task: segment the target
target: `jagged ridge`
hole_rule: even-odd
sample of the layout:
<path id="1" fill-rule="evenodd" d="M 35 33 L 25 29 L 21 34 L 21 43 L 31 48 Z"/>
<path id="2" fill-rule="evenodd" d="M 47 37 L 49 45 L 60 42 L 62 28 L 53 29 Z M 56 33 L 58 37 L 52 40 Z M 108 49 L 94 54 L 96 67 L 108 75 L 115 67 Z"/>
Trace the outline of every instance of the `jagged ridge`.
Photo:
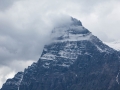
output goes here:
<path id="1" fill-rule="evenodd" d="M 71 19 L 72 22 L 69 25 L 67 24 L 62 27 L 58 27 L 53 30 L 51 35 L 53 40 L 49 45 L 45 45 L 43 52 L 40 58 L 37 63 L 34 63 L 29 67 L 22 73 L 20 75 L 21 77 L 16 81 L 21 83 L 18 85 L 12 82 L 16 79 L 14 78 L 9 81 L 14 85 L 8 84 L 9 80 L 6 81 L 1 90 L 119 90 L 120 88 L 119 81 L 119 66 L 120 68 L 119 61 L 120 61 L 119 54 L 118 52 L 104 44 L 95 36 L 88 30 L 82 26 L 82 24 L 79 20 L 72 18 Z"/>

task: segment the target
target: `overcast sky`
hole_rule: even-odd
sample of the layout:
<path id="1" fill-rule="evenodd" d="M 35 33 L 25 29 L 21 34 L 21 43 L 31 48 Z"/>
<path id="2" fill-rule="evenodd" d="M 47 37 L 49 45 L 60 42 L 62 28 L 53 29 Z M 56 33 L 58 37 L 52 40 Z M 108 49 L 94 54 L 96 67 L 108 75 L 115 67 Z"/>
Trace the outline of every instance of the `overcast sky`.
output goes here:
<path id="1" fill-rule="evenodd" d="M 59 0 L 9 0 L 0 0 L 0 88 L 2 84 L 9 77 L 13 77 L 13 75 L 17 72 L 22 70 L 33 62 L 38 60 L 42 51 L 44 44 L 47 42 L 49 34 L 52 28 L 62 23 L 67 21 L 66 17 L 71 16 L 80 20 L 83 24 L 83 26 L 90 30 L 93 34 L 100 38 L 102 41 L 109 42 L 116 40 L 120 40 L 120 0 Z"/>

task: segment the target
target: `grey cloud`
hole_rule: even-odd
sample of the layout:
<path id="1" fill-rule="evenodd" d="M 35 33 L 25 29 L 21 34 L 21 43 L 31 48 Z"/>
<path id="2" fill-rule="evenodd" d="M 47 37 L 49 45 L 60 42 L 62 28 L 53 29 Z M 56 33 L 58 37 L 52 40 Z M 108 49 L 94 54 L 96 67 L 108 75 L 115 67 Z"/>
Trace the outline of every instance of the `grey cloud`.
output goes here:
<path id="1" fill-rule="evenodd" d="M 0 16 L 0 20 L 4 22 L 0 22 L 0 32 L 1 30 L 0 37 L 1 37 L 0 41 L 0 47 L 1 51 L 0 52 L 1 62 L 0 64 L 6 64 L 4 65 L 10 64 L 7 62 L 11 62 L 13 60 L 28 60 L 30 59 L 35 60 L 37 61 L 40 56 L 41 53 L 44 45 L 48 40 L 49 39 L 49 35 L 51 31 L 54 27 L 55 26 L 64 24 L 60 22 L 62 22 L 66 23 L 70 19 L 69 16 L 67 16 L 63 14 L 59 14 L 51 13 L 48 15 L 45 14 L 47 13 L 43 13 L 47 16 L 42 15 L 41 11 L 40 13 L 33 9 L 29 8 L 29 7 L 31 7 L 32 6 L 26 7 L 26 4 L 22 6 L 20 3 L 20 7 L 23 7 L 28 8 L 28 11 L 24 10 L 20 11 L 19 10 L 15 12 L 13 11 L 16 10 L 16 6 L 11 7 L 14 9 L 4 13 L 2 19 Z M 24 15 L 20 15 L 19 13 L 25 13 L 25 11 L 26 13 L 24 17 Z M 14 13 L 18 16 L 13 17 L 13 13 Z M 32 10 L 30 12 L 29 9 Z M 33 6 L 35 5 L 33 4 L 32 4 Z M 29 13 L 31 12 L 32 14 Z M 10 15 L 5 15 L 8 14 Z M 33 13 L 34 12 L 36 13 Z"/>
<path id="2" fill-rule="evenodd" d="M 0 0 L 0 10 L 3 11 L 7 9 L 12 6 L 15 1 L 18 1 L 16 0 Z"/>
<path id="3" fill-rule="evenodd" d="M 108 41 L 115 40 L 120 38 L 119 34 L 120 32 L 119 28 L 120 22 L 120 11 L 119 13 L 120 5 L 120 1 L 118 0 L 89 0 L 91 1 L 85 0 L 59 0 L 61 1 L 55 0 L 52 1 L 48 0 L 0 0 L 0 64 L 3 68 L 0 69 L 4 74 L 4 75 L 7 74 L 7 69 L 4 73 L 2 69 L 8 67 L 6 68 L 10 70 L 10 72 L 16 72 L 23 69 L 24 66 L 25 68 L 28 64 L 27 65 L 23 64 L 27 62 L 29 63 L 29 66 L 31 62 L 36 61 L 38 60 L 42 51 L 44 45 L 49 39 L 49 35 L 52 29 L 56 26 L 69 22 L 69 17 L 67 16 L 72 16 L 82 21 L 83 25 L 84 26 L 90 30 L 94 34 L 104 41 Z M 6 79 L 3 77 L 2 82 Z M 3 75 L 1 72 L 0 77 Z M 22 63 L 23 67 L 21 67 L 20 67 Z M 8 73 L 9 75 L 9 70 Z"/>

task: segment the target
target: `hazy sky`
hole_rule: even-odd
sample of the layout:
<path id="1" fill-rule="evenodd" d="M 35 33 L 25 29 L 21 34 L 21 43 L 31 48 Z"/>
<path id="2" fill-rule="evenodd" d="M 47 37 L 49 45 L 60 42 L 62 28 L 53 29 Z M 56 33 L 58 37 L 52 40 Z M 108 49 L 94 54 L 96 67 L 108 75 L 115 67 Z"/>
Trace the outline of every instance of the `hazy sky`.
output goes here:
<path id="1" fill-rule="evenodd" d="M 9 77 L 11 77 L 18 71 L 22 70 L 33 62 L 38 60 L 42 51 L 44 44 L 47 40 L 49 34 L 52 28 L 62 23 L 67 21 L 66 17 L 71 16 L 80 20 L 86 28 L 90 30 L 93 34 L 97 36 L 103 41 L 109 42 L 112 41 L 116 40 L 120 40 L 120 0 L 59 0 L 61 1 L 55 0 L 0 0 L 0 86 Z"/>

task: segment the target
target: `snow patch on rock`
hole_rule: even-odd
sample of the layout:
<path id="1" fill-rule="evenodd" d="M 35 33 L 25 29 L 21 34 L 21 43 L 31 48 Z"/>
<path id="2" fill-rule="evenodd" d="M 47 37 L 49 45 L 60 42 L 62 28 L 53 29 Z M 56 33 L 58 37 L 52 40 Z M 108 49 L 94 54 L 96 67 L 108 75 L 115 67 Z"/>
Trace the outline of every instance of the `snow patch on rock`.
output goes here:
<path id="1" fill-rule="evenodd" d="M 40 59 L 45 60 L 55 60 L 56 58 L 56 56 L 50 53 L 47 53 L 43 55 Z"/>

